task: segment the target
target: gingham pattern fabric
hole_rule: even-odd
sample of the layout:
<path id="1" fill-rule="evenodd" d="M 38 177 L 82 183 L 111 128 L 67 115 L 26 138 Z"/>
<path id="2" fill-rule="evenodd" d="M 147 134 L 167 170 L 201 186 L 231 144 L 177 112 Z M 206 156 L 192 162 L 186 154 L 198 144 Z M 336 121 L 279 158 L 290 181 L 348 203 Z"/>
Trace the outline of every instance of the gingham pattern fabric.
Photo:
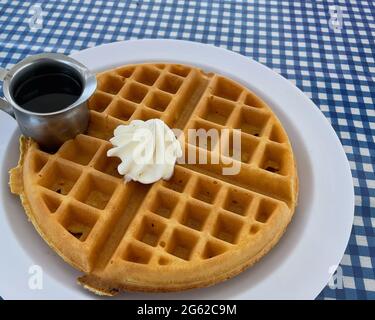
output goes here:
<path id="1" fill-rule="evenodd" d="M 325 287 L 318 299 L 375 299 L 375 280 L 373 267 L 375 263 L 375 178 L 374 174 L 375 152 L 375 113 L 374 109 L 375 93 L 374 77 L 375 71 L 374 19 L 375 7 L 372 0 L 300 1 L 201 1 L 170 0 L 166 1 L 41 1 L 37 2 L 29 1 L 0 0 L 0 65 L 7 68 L 28 55 L 51 51 L 69 54 L 75 51 L 105 43 L 122 40 L 141 38 L 172 38 L 208 43 L 226 48 L 250 57 L 268 66 L 290 80 L 315 102 L 332 124 L 342 142 L 351 166 L 355 189 L 355 219 L 350 241 L 333 284 L 336 288 Z M 42 10 L 43 26 L 38 29 L 40 21 L 33 18 L 38 12 L 34 4 L 39 4 Z M 336 12 L 330 11 L 332 5 L 336 6 Z M 343 14 L 340 25 L 339 10 Z"/>

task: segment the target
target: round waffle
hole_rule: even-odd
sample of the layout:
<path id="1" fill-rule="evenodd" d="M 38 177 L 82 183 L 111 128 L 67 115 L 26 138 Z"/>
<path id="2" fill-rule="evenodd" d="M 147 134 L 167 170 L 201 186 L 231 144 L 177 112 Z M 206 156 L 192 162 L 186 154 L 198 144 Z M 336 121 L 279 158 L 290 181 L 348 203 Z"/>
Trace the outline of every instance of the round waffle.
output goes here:
<path id="1" fill-rule="evenodd" d="M 98 74 L 98 88 L 89 102 L 91 117 L 88 131 L 67 142 L 54 154 L 44 152 L 31 139 L 21 138 L 21 153 L 19 165 L 10 171 L 10 184 L 12 192 L 20 195 L 26 213 L 41 236 L 64 260 L 84 273 L 78 282 L 96 294 L 113 295 L 122 290 L 157 291 L 172 291 L 207 286 L 232 277 L 260 259 L 277 243 L 292 218 L 297 201 L 298 185 L 296 166 L 290 142 L 280 122 L 266 103 L 245 87 L 223 76 L 184 65 L 156 63 L 150 64 L 129 65 Z M 160 117 L 169 127 L 180 129 L 187 133 L 189 129 L 230 129 L 241 129 L 241 156 L 238 162 L 241 171 L 235 175 L 222 175 L 225 163 L 210 164 L 188 163 L 176 165 L 174 174 L 169 181 L 161 181 L 148 185 L 132 182 L 127 183 L 117 174 L 118 158 L 108 158 L 106 153 L 112 147 L 109 141 L 115 128 L 134 119 L 146 120 Z M 222 152 L 233 153 L 233 146 L 229 141 L 227 145 L 207 145 L 209 159 L 213 154 Z M 185 143 L 185 152 L 197 152 L 200 147 Z"/>

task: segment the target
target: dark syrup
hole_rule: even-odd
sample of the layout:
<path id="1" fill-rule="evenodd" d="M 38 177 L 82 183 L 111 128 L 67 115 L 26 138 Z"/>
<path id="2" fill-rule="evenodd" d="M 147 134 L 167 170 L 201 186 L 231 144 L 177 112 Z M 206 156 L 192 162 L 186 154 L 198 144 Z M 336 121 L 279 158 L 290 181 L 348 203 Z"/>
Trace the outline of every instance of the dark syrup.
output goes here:
<path id="1" fill-rule="evenodd" d="M 26 110 L 39 113 L 46 113 L 55 112 L 64 109 L 75 102 L 81 94 L 82 90 L 81 83 L 76 79 L 70 75 L 60 72 L 55 73 L 51 73 L 36 75 L 33 76 L 19 84 L 14 93 L 14 98 L 17 104 Z"/>

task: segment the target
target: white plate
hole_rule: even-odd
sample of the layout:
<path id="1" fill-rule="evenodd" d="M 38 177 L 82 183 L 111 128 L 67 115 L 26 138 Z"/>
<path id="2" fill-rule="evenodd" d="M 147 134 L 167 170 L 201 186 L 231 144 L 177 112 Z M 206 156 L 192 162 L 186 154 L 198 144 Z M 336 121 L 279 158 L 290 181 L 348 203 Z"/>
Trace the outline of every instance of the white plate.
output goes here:
<path id="1" fill-rule="evenodd" d="M 258 263 L 235 278 L 212 287 L 177 293 L 159 294 L 137 293 L 126 293 L 120 298 L 133 299 L 285 299 L 314 299 L 327 283 L 334 268 L 339 264 L 349 239 L 353 219 L 354 199 L 352 180 L 349 165 L 339 140 L 331 126 L 316 106 L 297 88 L 288 81 L 266 67 L 248 58 L 226 50 L 208 45 L 176 40 L 137 40 L 107 44 L 71 55 L 93 70 L 98 71 L 125 64 L 152 61 L 170 61 L 190 64 L 223 74 L 240 82 L 260 95 L 272 108 L 280 118 L 291 140 L 297 161 L 300 183 L 299 204 L 292 222 L 278 245 Z M 0 273 L 0 295 L 6 299 L 18 298 L 25 299 L 85 299 L 96 298 L 74 283 L 79 273 L 63 262 L 44 242 L 26 220 L 24 212 L 17 197 L 10 194 L 8 186 L 8 170 L 16 165 L 18 157 L 18 132 L 15 121 L 0 111 L 0 250 L 1 254 Z M 35 264 L 43 267 L 43 290 L 31 290 L 28 285 L 30 266 Z"/>

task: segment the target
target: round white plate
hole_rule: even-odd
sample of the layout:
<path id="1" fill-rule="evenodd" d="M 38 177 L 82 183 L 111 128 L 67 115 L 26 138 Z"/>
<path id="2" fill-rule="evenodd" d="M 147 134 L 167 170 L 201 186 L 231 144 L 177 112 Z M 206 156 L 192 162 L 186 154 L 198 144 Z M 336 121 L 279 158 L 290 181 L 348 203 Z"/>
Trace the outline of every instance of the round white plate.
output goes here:
<path id="1" fill-rule="evenodd" d="M 71 55 L 96 72 L 124 64 L 152 61 L 179 62 L 198 66 L 206 70 L 218 72 L 238 81 L 253 90 L 267 102 L 280 118 L 291 140 L 297 161 L 300 184 L 299 204 L 292 222 L 278 245 L 256 265 L 230 280 L 212 287 L 177 293 L 152 294 L 148 293 L 125 293 L 119 298 L 132 299 L 314 299 L 324 287 L 340 261 L 347 245 L 353 220 L 354 202 L 352 179 L 348 162 L 339 140 L 331 126 L 316 106 L 297 88 L 288 81 L 268 68 L 244 56 L 213 46 L 177 40 L 136 40 L 108 44 L 78 52 Z M 18 197 L 11 195 L 8 186 L 8 170 L 16 165 L 19 156 L 18 145 L 19 132 L 14 120 L 0 111 L 0 250 L 1 254 L 0 273 L 0 295 L 5 299 L 84 299 L 97 298 L 76 284 L 76 279 L 79 273 L 60 259 L 43 241 L 26 218 Z M 36 289 L 32 285 L 36 270 L 32 265 L 39 265 L 43 271 L 43 289 Z"/>

